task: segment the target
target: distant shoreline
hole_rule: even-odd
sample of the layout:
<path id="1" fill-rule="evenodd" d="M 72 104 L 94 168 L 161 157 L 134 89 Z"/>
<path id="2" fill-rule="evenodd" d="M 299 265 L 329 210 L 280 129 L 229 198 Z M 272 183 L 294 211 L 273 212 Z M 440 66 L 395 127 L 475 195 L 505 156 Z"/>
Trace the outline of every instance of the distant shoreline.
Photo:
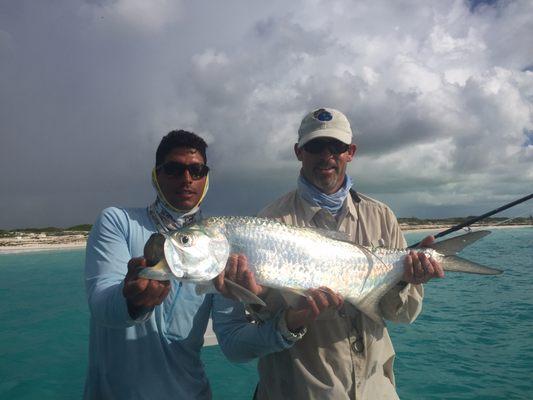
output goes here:
<path id="1" fill-rule="evenodd" d="M 81 243 L 72 243 L 50 244 L 46 244 L 34 243 L 25 245 L 13 246 L 6 246 L 0 247 L 0 255 L 5 254 L 25 253 L 36 252 L 48 251 L 67 250 L 84 249 L 86 246 L 86 242 Z"/>
<path id="2" fill-rule="evenodd" d="M 38 234 L 34 233 L 22 233 L 9 237 L 0 237 L 0 254 L 7 254 L 27 252 L 47 251 L 81 249 L 85 248 L 88 232 L 61 232 L 61 234 L 55 235 L 49 235 L 42 233 Z"/>
<path id="3" fill-rule="evenodd" d="M 87 232 L 79 233 L 73 234 L 64 234 L 57 236 L 53 236 L 30 234 L 20 235 L 16 237 L 6 238 L 0 238 L 0 254 L 8 254 L 45 251 L 67 250 L 84 249 L 86 245 Z M 452 226 L 450 225 L 425 225 L 415 226 L 404 224 L 400 224 L 403 233 L 407 233 L 424 232 L 428 234 L 435 234 Z M 531 228 L 533 225 L 519 224 L 521 225 L 476 225 L 473 229 L 487 229 L 491 230 L 498 229 L 502 229 Z"/>

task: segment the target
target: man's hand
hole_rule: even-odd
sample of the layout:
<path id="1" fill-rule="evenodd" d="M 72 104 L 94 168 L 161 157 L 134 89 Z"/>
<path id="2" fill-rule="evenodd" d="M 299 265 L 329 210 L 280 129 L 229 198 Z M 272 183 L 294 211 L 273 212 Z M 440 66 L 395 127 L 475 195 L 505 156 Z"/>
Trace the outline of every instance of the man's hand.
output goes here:
<path id="1" fill-rule="evenodd" d="M 429 258 L 423 253 L 418 253 L 411 251 L 405 258 L 404 265 L 405 271 L 403 277 L 403 281 L 414 284 L 418 284 L 427 283 L 430 279 L 437 278 L 444 278 L 444 272 L 440 264 L 436 260 Z M 433 236 L 427 236 L 421 243 L 421 247 L 429 247 L 435 240 Z"/>
<path id="2" fill-rule="evenodd" d="M 127 299 L 128 311 L 131 317 L 135 318 L 138 313 L 141 309 L 150 309 L 162 303 L 169 292 L 170 288 L 170 281 L 160 281 L 147 279 L 138 277 L 139 268 L 146 267 L 146 260 L 143 258 L 132 258 L 128 263 L 128 271 L 124 280 L 123 295 Z"/>
<path id="3" fill-rule="evenodd" d="M 243 254 L 231 254 L 228 260 L 224 271 L 214 278 L 213 281 L 215 288 L 223 295 L 228 298 L 235 299 L 228 289 L 227 285 L 225 284 L 224 279 L 228 279 L 247 289 L 256 295 L 260 296 L 265 293 L 265 289 L 255 281 L 255 278 L 252 272 L 249 268 L 246 256 Z"/>
<path id="4" fill-rule="evenodd" d="M 302 299 L 302 302 L 297 309 L 290 308 L 287 310 L 285 315 L 288 329 L 293 332 L 299 330 L 315 320 L 321 313 L 330 308 L 340 309 L 344 302 L 343 298 L 338 294 L 326 287 L 323 287 L 307 291 L 308 296 Z"/>

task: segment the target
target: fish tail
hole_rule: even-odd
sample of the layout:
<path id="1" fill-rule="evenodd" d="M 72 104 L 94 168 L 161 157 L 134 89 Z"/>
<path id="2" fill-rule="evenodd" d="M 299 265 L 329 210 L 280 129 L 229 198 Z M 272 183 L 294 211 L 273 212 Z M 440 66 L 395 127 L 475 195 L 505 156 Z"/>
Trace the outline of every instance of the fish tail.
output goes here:
<path id="1" fill-rule="evenodd" d="M 443 258 L 443 269 L 446 271 L 459 272 L 475 274 L 488 275 L 498 275 L 502 273 L 502 270 L 485 266 L 455 255 L 450 255 Z"/>
<path id="2" fill-rule="evenodd" d="M 488 231 L 474 231 L 458 236 L 432 244 L 431 247 L 443 256 L 442 264 L 444 271 L 451 271 L 485 275 L 497 275 L 502 273 L 504 271 L 501 270 L 485 266 L 455 255 L 468 246 L 491 233 Z"/>

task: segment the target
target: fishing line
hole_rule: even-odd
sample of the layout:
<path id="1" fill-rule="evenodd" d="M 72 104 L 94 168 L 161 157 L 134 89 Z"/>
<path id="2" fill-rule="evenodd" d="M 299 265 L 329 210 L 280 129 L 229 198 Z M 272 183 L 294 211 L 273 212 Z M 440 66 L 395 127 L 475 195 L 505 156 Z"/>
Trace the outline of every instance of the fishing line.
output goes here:
<path id="1" fill-rule="evenodd" d="M 497 226 L 501 225 L 505 226 L 503 224 L 513 220 L 521 217 L 529 213 L 531 217 L 532 211 L 533 209 L 528 208 L 526 211 L 514 217 L 509 218 L 503 221 L 501 221 L 495 224 L 492 225 Z M 508 233 L 510 237 L 511 237 L 516 240 L 520 240 L 520 238 L 516 233 L 511 230 L 512 231 Z M 525 227 L 529 225 L 518 225 Z"/>
<path id="2" fill-rule="evenodd" d="M 513 217 L 507 219 L 493 224 L 490 224 L 496 226 L 501 225 L 508 222 L 521 217 L 529 213 L 530 215 L 531 213 L 531 209 L 527 209 L 526 211 Z"/>
<path id="3" fill-rule="evenodd" d="M 434 239 L 445 236 L 451 233 L 474 224 L 476 222 L 480 221 L 500 212 L 533 198 L 533 193 L 528 195 L 490 211 L 478 217 L 474 217 L 464 222 L 454 226 L 450 228 L 440 232 L 433 236 L 436 238 Z M 420 245 L 421 241 L 418 242 L 408 247 L 409 248 L 414 248 Z"/>

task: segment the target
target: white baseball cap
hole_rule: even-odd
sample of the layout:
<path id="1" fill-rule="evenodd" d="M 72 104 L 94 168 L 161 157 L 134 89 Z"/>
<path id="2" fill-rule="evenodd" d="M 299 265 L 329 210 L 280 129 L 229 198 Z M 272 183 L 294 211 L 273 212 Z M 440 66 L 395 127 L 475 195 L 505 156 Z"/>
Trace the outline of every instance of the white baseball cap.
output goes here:
<path id="1" fill-rule="evenodd" d="M 298 147 L 301 147 L 311 140 L 322 137 L 327 137 L 336 139 L 346 144 L 351 144 L 352 140 L 352 132 L 350 124 L 348 120 L 344 114 L 337 110 L 329 108 L 320 108 L 311 112 L 304 117 L 300 125 L 298 132 Z"/>

